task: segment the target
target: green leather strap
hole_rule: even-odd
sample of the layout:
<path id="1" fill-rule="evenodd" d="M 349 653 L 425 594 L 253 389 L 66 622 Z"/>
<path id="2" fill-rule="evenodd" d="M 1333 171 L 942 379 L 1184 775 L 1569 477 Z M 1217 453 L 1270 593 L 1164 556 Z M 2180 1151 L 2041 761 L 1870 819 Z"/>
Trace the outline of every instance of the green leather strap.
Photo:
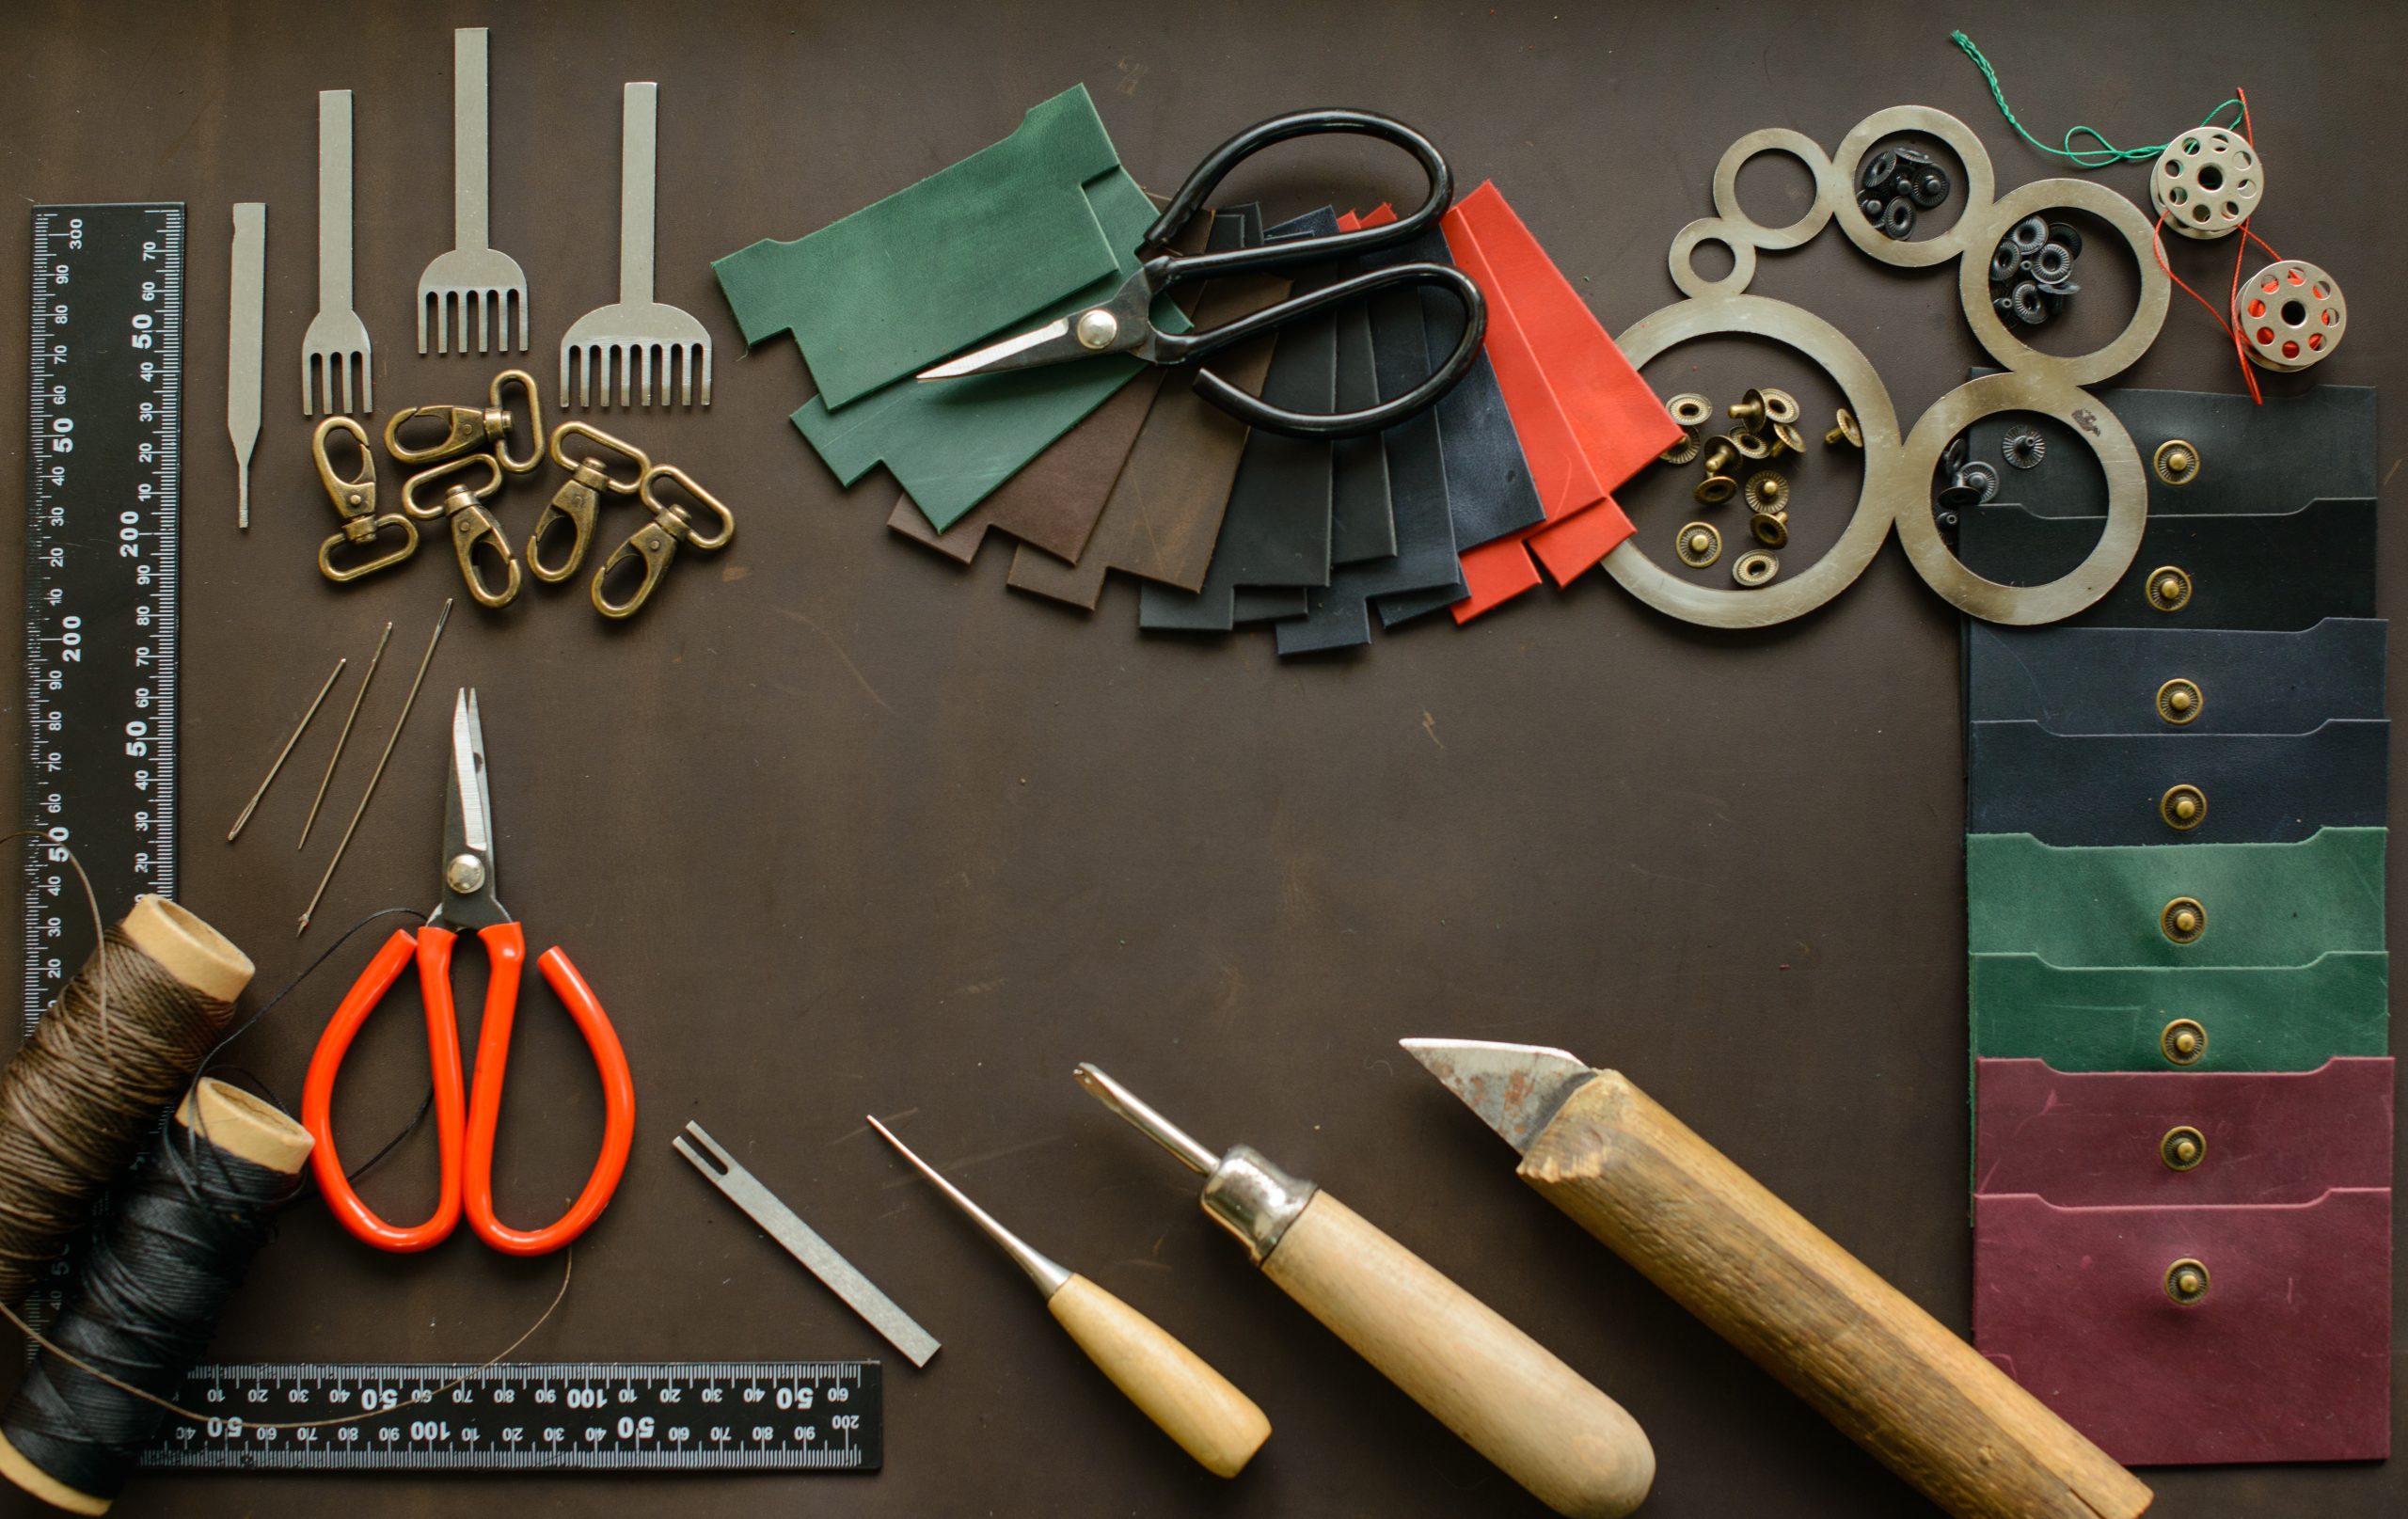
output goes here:
<path id="1" fill-rule="evenodd" d="M 2058 966 L 2296 966 L 2335 951 L 2384 950 L 2384 878 L 2386 829 L 2331 829 L 2298 843 L 2052 847 L 2024 833 L 1968 836 L 1969 949 L 1972 954 L 2034 954 Z M 2178 943 L 2161 926 L 2161 914 L 2174 899 L 2188 897 L 2205 909 L 2205 926 L 2193 942 Z"/>
<path id="2" fill-rule="evenodd" d="M 1972 1048 L 1975 1057 L 2040 1059 L 2063 1071 L 2144 1070 L 2274 1071 L 2316 1069 L 2336 1056 L 2380 1056 L 2387 1053 L 2387 956 L 2380 953 L 2331 953 L 2306 964 L 2286 967 L 2060 969 L 2033 955 L 1975 954 L 1971 960 Z M 2194 1021 L 2206 1034 L 2205 1050 L 2188 1066 L 2167 1058 L 2162 1038 L 2167 1024 L 2178 1019 Z"/>
<path id="3" fill-rule="evenodd" d="M 1115 150 L 1084 85 L 1030 108 L 1012 134 L 923 180 L 794 242 L 764 240 L 720 260 L 712 266 L 749 345 L 787 330 L 801 348 L 823 401 L 835 409 L 1042 311 L 1114 272 L 1121 244 L 1106 238 L 1085 187 L 1121 168 Z"/>
<path id="4" fill-rule="evenodd" d="M 881 461 L 942 532 L 1135 376 L 1143 362 L 1117 354 L 1034 368 L 924 383 L 905 378 L 833 412 L 817 397 L 794 413 L 792 420 L 843 483 L 850 485 Z M 1123 250 L 1117 270 L 1066 300 L 1029 316 L 1031 325 L 1106 299 L 1137 269 L 1134 248 L 1158 214 L 1155 205 L 1123 170 L 1089 185 L 1089 199 L 1114 247 Z M 1190 323 L 1166 295 L 1156 302 L 1154 323 L 1164 332 L 1184 332 Z"/>

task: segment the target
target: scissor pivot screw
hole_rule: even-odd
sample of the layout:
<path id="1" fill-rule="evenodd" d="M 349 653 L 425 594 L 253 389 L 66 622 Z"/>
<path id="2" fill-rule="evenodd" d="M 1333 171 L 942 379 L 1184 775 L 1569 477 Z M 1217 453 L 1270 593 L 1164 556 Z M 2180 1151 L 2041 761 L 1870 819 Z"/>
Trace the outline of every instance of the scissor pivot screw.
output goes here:
<path id="1" fill-rule="evenodd" d="M 450 861 L 445 867 L 445 881 L 452 891 L 463 894 L 473 894 L 484 886 L 486 871 L 481 859 L 471 854 L 462 854 Z"/>
<path id="2" fill-rule="evenodd" d="M 1084 347 L 1092 351 L 1101 351 L 1111 346 L 1117 337 L 1118 323 L 1111 312 L 1101 309 L 1095 309 L 1083 313 L 1078 319 L 1075 329 L 1076 338 Z"/>

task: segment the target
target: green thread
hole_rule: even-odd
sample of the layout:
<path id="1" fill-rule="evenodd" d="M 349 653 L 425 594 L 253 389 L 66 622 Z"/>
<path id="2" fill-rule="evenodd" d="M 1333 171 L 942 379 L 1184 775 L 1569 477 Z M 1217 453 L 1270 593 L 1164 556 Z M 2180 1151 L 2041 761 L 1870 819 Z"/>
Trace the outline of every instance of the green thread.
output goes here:
<path id="1" fill-rule="evenodd" d="M 2115 164 L 2152 160 L 2163 151 L 2167 143 L 2119 150 L 2097 129 L 2083 123 L 2067 129 L 2061 146 L 2051 146 L 2034 137 L 2009 108 L 1994 68 L 1964 31 L 1952 31 L 1951 39 L 1980 70 L 2004 119 L 2032 148 L 2065 158 L 2081 168 L 2095 169 Z M 2237 96 L 2222 103 L 2202 119 L 2201 126 L 2239 127 L 2242 103 Z M 2076 139 L 2083 136 L 2099 145 L 2094 148 L 2076 148 Z M 2218 119 L 2230 110 L 2236 113 L 2233 121 L 2220 124 Z"/>

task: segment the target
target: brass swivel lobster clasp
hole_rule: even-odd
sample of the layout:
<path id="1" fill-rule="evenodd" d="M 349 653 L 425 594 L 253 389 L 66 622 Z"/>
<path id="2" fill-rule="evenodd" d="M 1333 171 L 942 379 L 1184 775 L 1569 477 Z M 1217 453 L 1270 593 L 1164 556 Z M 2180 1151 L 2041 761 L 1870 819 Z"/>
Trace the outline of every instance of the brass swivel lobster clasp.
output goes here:
<path id="1" fill-rule="evenodd" d="M 492 609 L 505 606 L 516 595 L 521 584 L 520 569 L 498 521 L 482 501 L 499 490 L 504 480 L 503 467 L 491 451 L 462 455 L 407 478 L 403 488 L 403 510 L 421 521 L 448 514 L 456 555 L 467 588 L 480 604 Z M 498 592 L 485 585 L 474 554 L 481 545 L 499 558 L 506 573 L 504 585 Z M 420 488 L 444 481 L 441 497 L 432 504 L 420 501 Z M 472 486 L 465 475 L 482 467 L 489 477 L 482 486 Z"/>
<path id="2" fill-rule="evenodd" d="M 534 576 L 549 584 L 562 582 L 576 575 L 590 546 L 604 490 L 623 496 L 635 496 L 654 467 L 646 454 L 633 445 L 582 422 L 571 420 L 560 424 L 551 434 L 548 447 L 552 462 L 571 474 L 541 514 L 527 545 L 526 559 Z M 566 561 L 548 564 L 541 555 L 541 544 L 562 522 L 570 525 L 573 536 Z M 582 437 L 596 445 L 599 450 L 573 459 L 562 445 L 570 437 Z M 610 473 L 610 453 L 635 466 L 632 473 L 623 481 Z"/>
<path id="3" fill-rule="evenodd" d="M 680 541 L 707 551 L 724 546 L 732 538 L 736 524 L 729 509 L 676 466 L 663 465 L 648 467 L 639 485 L 640 498 L 654 514 L 654 520 L 640 528 L 607 558 L 592 581 L 593 605 L 606 617 L 619 619 L 630 616 L 644 605 L 665 572 Z M 631 595 L 623 601 L 611 601 L 605 593 L 605 582 L 621 564 L 641 557 L 643 576 Z M 717 517 L 719 525 L 714 532 L 699 530 L 687 506 L 662 500 L 656 492 L 656 482 L 670 481 L 684 495 Z"/>
<path id="4" fill-rule="evenodd" d="M 500 467 L 513 474 L 531 473 L 542 464 L 545 433 L 539 388 L 532 375 L 524 370 L 506 370 L 496 375 L 488 388 L 488 403 L 483 407 L 443 404 L 404 408 L 390 418 L 384 435 L 387 448 L 396 461 L 406 466 L 429 465 L 478 450 L 489 450 Z M 513 457 L 502 445 L 515 428 L 513 413 L 503 399 L 507 391 L 515 386 L 525 397 L 530 436 L 535 440 L 523 457 Z M 404 428 L 420 420 L 439 421 L 447 430 L 444 438 L 432 444 L 404 445 L 400 435 Z"/>
<path id="5" fill-rule="evenodd" d="M 341 519 L 341 529 L 323 541 L 318 555 L 319 567 L 326 578 L 340 584 L 405 561 L 419 546 L 418 528 L 404 516 L 395 514 L 377 514 L 375 462 L 366 431 L 349 416 L 330 415 L 313 431 L 312 452 L 323 485 Z M 400 546 L 348 567 L 338 568 L 331 556 L 341 545 L 373 545 L 380 532 L 390 528 L 401 534 Z M 338 473 L 329 456 L 328 442 L 336 431 L 349 434 L 360 455 L 359 475 L 347 479 Z"/>

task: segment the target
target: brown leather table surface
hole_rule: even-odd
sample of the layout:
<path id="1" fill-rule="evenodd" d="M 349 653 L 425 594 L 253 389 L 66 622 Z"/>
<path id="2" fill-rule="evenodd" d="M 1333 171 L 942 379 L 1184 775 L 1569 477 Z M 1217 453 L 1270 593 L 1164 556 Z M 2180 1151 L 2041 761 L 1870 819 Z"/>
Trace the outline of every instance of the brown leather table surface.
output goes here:
<path id="1" fill-rule="evenodd" d="M 479 688 L 492 759 L 501 895 L 541 946 L 566 944 L 616 1019 L 638 1079 L 635 1158 L 529 1359 L 870 1357 L 886 1347 L 690 1172 L 668 1140 L 696 1118 L 945 1343 L 925 1372 L 888 1355 L 886 1468 L 875 1477 L 139 1478 L 117 1511 L 139 1514 L 945 1515 L 1525 1514 L 1540 1509 L 1286 1301 L 1196 1210 L 1193 1179 L 1070 1083 L 1075 1061 L 1099 1061 L 1212 1145 L 1247 1141 L 1340 1196 L 1509 1314 L 1634 1411 L 1660 1456 L 1654 1519 L 1923 1514 L 1923 1501 L 1512 1178 L 1513 1154 L 1394 1046 L 1408 1034 L 1554 1042 L 1624 1071 L 1949 1325 L 1967 1323 L 1969 1274 L 1958 625 L 1893 547 L 1822 613 L 1762 636 L 1718 636 L 1659 619 L 1595 574 L 1456 629 L 1440 618 L 1348 658 L 1275 662 L 1261 634 L 1230 644 L 1139 636 L 1125 581 L 1092 617 L 1006 590 L 1001 543 L 966 571 L 888 532 L 886 480 L 842 494 L 784 419 L 810 392 L 790 342 L 744 356 L 707 261 L 760 236 L 799 236 L 1005 134 L 1028 104 L 1084 80 L 1139 182 L 1164 192 L 1228 133 L 1276 111 L 1334 103 L 1394 111 L 1441 143 L 1465 188 L 1493 176 L 1612 331 L 1674 298 L 1663 257 L 1733 138 L 1784 124 L 1830 147 L 1876 108 L 1923 102 L 1973 124 L 2009 185 L 2057 172 L 2005 128 L 1941 15 L 1919 7 L 626 5 L 87 5 L 11 8 L 4 43 L 0 320 L 0 418 L 22 417 L 28 204 L 167 198 L 190 206 L 184 453 L 183 900 L 246 947 L 272 990 L 372 909 L 433 906 L 446 712 L 456 687 Z M 538 374 L 550 388 L 563 325 L 615 293 L 619 82 L 660 82 L 659 297 L 697 313 L 718 340 L 715 407 L 625 417 L 625 432 L 714 487 L 741 524 L 727 552 L 682 557 L 653 608 L 622 628 L 549 587 L 494 615 L 463 601 L 378 798 L 310 935 L 291 933 L 332 836 L 291 847 L 334 730 L 323 717 L 239 846 L 221 833 L 333 657 L 395 638 L 329 807 L 348 809 L 455 568 L 439 533 L 404 571 L 337 589 L 311 563 L 334 520 L 310 467 L 293 371 L 315 293 L 315 90 L 356 90 L 357 286 L 385 406 L 474 398 L 496 364 L 415 356 L 410 292 L 451 236 L 451 27 L 492 25 L 492 240 L 529 271 Z M 2161 141 L 2244 83 L 2272 176 L 2260 232 L 2337 273 L 2354 307 L 2353 338 L 2319 377 L 2408 393 L 2390 293 L 2403 286 L 2390 97 L 2408 18 L 2379 6 L 2319 9 L 2294 47 L 2274 7 L 2020 6 L 1966 15 L 2036 134 L 2087 119 L 2125 142 Z M 309 1201 L 292 1213 L 218 1337 L 222 1359 L 484 1359 L 552 1298 L 562 1261 L 503 1259 L 462 1234 L 419 1258 L 372 1254 Z M 1187 1339 L 1264 1405 L 1276 1434 L 1229 1484 L 1187 1464 L 1065 1340 L 1023 1279 L 863 1129 L 881 1115 L 1006 1221 Z M 1879 268 L 1831 233 L 1763 265 L 1754 289 L 1814 307 L 1864 347 L 1909 420 L 1977 360 L 1947 277 Z M 504 1216 L 547 1220 L 581 1178 L 600 1129 L 591 1068 L 547 990 L 523 1008 L 503 1116 Z M 230 203 L 270 203 L 265 406 L 249 534 L 237 535 L 222 394 Z M 2399 1514 L 2408 1466 L 2152 1471 L 2166 1516 Z M 1230 182 L 1274 214 L 1417 197 L 1414 170 L 1370 148 L 1305 149 Z M 355 1150 L 401 1124 L 424 1090 L 423 1031 L 405 990 L 357 1046 L 337 1107 Z M 237 1050 L 237 1060 L 294 1106 L 310 1045 L 382 927 L 359 935 Z M 2240 377 L 2209 317 L 2178 293 L 2162 337 L 2124 383 L 2232 390 Z M 1797 379 L 1814 419 L 1829 403 L 1792 356 L 1730 340 L 1650 366 L 1662 389 Z M 421 1133 L 366 1189 L 396 1217 L 429 1205 L 433 1144 Z M 2083 262 L 2099 335 L 2120 325 L 2132 279 L 2111 250 Z M 1804 178 L 1775 160 L 1743 182 L 1759 221 L 1791 220 Z M 1799 493 L 1797 555 L 1826 544 L 1853 492 Z M 1629 502 L 1653 555 L 1687 504 L 1678 483 Z M 522 538 L 549 486 L 513 489 L 501 515 Z M 2193 276 L 2229 279 L 2224 245 L 2176 251 Z M 0 481 L 23 478 L 18 430 L 0 426 Z M 2385 609 L 2403 610 L 2397 543 L 2385 545 Z M 14 796 L 20 745 L 2 742 L 0 796 Z"/>

